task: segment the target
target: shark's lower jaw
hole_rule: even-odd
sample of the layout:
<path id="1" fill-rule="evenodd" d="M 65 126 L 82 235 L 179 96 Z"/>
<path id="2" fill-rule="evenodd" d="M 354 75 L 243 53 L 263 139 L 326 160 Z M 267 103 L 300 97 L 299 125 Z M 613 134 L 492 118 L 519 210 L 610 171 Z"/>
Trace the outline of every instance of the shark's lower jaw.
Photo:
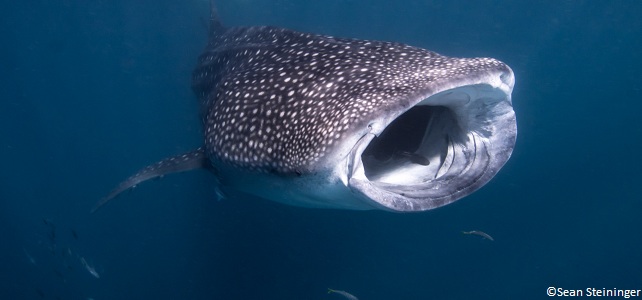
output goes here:
<path id="1" fill-rule="evenodd" d="M 516 123 L 510 97 L 512 86 L 512 73 L 507 84 L 494 86 L 487 84 L 466 85 L 441 92 L 426 98 L 387 124 L 382 132 L 365 134 L 348 157 L 348 185 L 351 190 L 371 202 L 373 206 L 394 211 L 422 211 L 436 208 L 455 201 L 477 190 L 491 179 L 510 157 L 516 138 Z"/>

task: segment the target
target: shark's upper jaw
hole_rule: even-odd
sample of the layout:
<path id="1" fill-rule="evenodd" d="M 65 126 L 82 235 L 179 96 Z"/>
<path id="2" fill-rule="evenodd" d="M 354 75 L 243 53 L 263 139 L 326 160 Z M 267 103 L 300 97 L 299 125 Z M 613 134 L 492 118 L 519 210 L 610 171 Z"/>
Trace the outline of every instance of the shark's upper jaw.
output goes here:
<path id="1" fill-rule="evenodd" d="M 490 180 L 510 157 L 516 138 L 516 124 L 510 96 L 514 81 L 512 71 L 508 70 L 485 74 L 478 82 L 453 87 L 427 97 L 419 97 L 415 105 L 391 121 L 386 117 L 372 122 L 373 131 L 363 136 L 355 146 L 347 158 L 347 185 L 351 190 L 373 206 L 394 211 L 420 211 L 432 209 L 445 205 L 472 193 Z"/>

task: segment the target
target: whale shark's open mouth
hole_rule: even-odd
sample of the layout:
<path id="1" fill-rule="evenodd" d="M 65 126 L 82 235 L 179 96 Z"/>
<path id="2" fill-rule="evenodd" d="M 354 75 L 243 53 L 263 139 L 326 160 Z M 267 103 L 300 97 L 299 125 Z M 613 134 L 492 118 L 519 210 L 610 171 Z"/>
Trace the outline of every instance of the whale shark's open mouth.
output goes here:
<path id="1" fill-rule="evenodd" d="M 374 205 L 395 211 L 416 211 L 436 208 L 452 202 L 473 192 L 489 181 L 508 159 L 515 144 L 516 132 L 515 118 L 510 99 L 513 81 L 511 73 L 508 78 L 502 78 L 506 84 L 495 86 L 484 84 L 465 85 L 444 91 L 419 100 L 415 105 L 391 121 L 380 120 L 386 124 L 384 131 L 365 134 L 354 148 L 349 158 L 349 186 L 355 192 L 375 202 Z"/>

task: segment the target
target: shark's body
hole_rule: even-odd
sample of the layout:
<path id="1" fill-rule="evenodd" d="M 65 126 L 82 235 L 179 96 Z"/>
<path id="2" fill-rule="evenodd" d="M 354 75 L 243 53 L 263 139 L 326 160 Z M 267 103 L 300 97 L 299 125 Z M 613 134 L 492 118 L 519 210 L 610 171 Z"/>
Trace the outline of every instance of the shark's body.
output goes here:
<path id="1" fill-rule="evenodd" d="M 381 209 L 395 211 L 418 211 L 436 208 L 466 196 L 487 183 L 507 161 L 515 144 L 516 124 L 510 96 L 514 82 L 512 70 L 502 62 L 489 58 L 451 58 L 426 50 L 398 43 L 337 38 L 272 27 L 249 27 L 227 28 L 222 26 L 213 9 L 209 42 L 193 74 L 193 88 L 201 103 L 204 128 L 204 146 L 192 152 L 167 159 L 146 168 L 122 183 L 97 205 L 102 205 L 123 191 L 145 180 L 170 173 L 204 167 L 214 171 L 220 190 L 234 189 L 268 199 L 298 206 L 349 209 Z"/>

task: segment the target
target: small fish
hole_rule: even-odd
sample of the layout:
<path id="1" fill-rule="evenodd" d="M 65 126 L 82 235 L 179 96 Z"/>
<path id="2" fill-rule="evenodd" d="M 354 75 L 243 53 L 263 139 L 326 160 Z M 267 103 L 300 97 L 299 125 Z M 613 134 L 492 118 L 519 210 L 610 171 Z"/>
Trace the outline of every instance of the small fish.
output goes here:
<path id="1" fill-rule="evenodd" d="M 56 241 L 56 227 L 54 223 L 51 220 L 42 218 L 43 222 L 48 228 L 49 226 L 49 231 L 47 235 L 48 238 L 50 243 L 50 247 L 49 248 L 53 255 L 55 255 L 55 251 L 56 245 L 55 247 Z"/>
<path id="2" fill-rule="evenodd" d="M 463 234 L 470 235 L 476 235 L 480 236 L 485 239 L 487 239 L 491 241 L 495 241 L 494 240 L 491 236 L 486 233 L 481 231 L 474 230 L 472 231 L 462 231 Z"/>
<path id="3" fill-rule="evenodd" d="M 335 290 L 328 288 L 328 294 L 333 293 L 335 293 L 341 295 L 347 299 L 352 300 L 357 300 L 359 299 L 355 296 L 345 291 L 339 290 Z"/>
<path id="4" fill-rule="evenodd" d="M 72 235 L 75 240 L 78 240 L 78 236 L 77 232 L 73 229 L 71 229 L 71 231 Z"/>
<path id="5" fill-rule="evenodd" d="M 30 255 L 24 247 L 23 250 L 29 261 L 32 265 L 36 265 L 36 261 L 33 256 Z"/>
<path id="6" fill-rule="evenodd" d="M 60 278 L 64 280 L 64 275 L 59 271 L 55 269 L 52 271 Z"/>
<path id="7" fill-rule="evenodd" d="M 55 227 L 56 227 L 52 220 L 43 218 L 43 220 L 42 218 L 44 224 L 49 227 L 52 231 L 55 231 Z"/>
<path id="8" fill-rule="evenodd" d="M 100 278 L 100 276 L 93 266 L 89 265 L 83 257 L 80 258 L 82 264 L 89 273 L 96 278 Z"/>
<path id="9" fill-rule="evenodd" d="M 426 157 L 422 155 L 416 153 L 405 151 L 397 151 L 396 154 L 407 158 L 413 163 L 425 166 L 427 166 L 430 164 L 430 160 Z"/>
<path id="10" fill-rule="evenodd" d="M 71 271 L 72 269 L 73 271 L 73 267 L 69 264 L 67 262 L 63 262 L 63 265 L 66 269 Z"/>

